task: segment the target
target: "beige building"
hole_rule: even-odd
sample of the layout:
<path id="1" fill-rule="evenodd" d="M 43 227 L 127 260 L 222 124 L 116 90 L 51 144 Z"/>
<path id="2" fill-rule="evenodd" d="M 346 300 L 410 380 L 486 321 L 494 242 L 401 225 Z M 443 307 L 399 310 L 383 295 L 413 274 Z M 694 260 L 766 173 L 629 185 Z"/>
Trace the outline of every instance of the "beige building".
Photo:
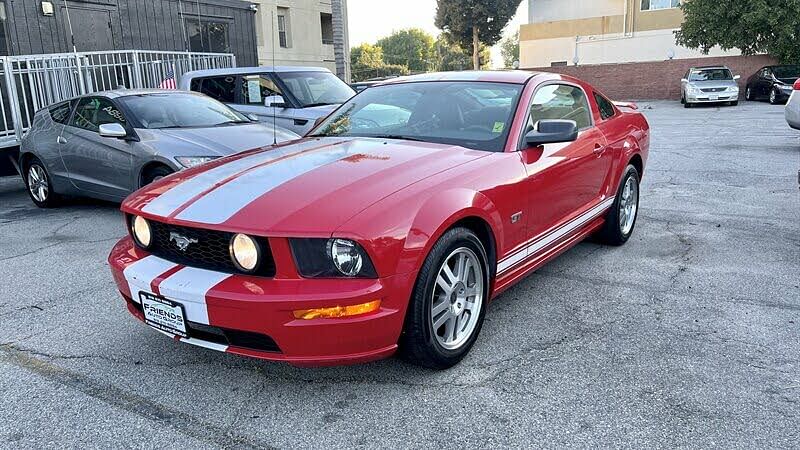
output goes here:
<path id="1" fill-rule="evenodd" d="M 719 49 L 712 49 L 708 55 L 675 44 L 674 31 L 680 28 L 684 16 L 679 6 L 680 0 L 529 0 L 529 23 L 520 28 L 520 66 L 524 68 L 535 68 L 557 66 L 641 62 L 710 57 L 737 56 L 739 51 L 725 52 Z"/>
<path id="2" fill-rule="evenodd" d="M 259 65 L 273 65 L 273 57 L 275 65 L 326 67 L 336 74 L 335 30 L 334 5 L 340 3 L 342 9 L 340 31 L 344 42 L 341 46 L 342 60 L 349 62 L 349 43 L 347 25 L 347 7 L 346 0 L 265 0 L 248 0 L 258 5 L 256 16 L 256 25 Z M 349 80 L 349 64 L 345 64 L 343 79 Z"/>

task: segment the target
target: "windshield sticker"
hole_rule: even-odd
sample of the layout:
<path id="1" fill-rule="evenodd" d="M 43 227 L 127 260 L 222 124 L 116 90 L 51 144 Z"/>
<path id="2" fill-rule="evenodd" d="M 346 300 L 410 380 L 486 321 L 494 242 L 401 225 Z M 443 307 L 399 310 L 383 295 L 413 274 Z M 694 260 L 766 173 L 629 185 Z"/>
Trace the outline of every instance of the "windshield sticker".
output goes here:
<path id="1" fill-rule="evenodd" d="M 495 122 L 494 126 L 492 130 L 493 133 L 502 133 L 505 127 L 505 123 L 503 122 Z"/>
<path id="2" fill-rule="evenodd" d="M 118 120 L 119 122 L 124 123 L 126 122 L 121 112 L 115 109 L 111 106 L 108 106 L 102 110 L 112 117 Z"/>

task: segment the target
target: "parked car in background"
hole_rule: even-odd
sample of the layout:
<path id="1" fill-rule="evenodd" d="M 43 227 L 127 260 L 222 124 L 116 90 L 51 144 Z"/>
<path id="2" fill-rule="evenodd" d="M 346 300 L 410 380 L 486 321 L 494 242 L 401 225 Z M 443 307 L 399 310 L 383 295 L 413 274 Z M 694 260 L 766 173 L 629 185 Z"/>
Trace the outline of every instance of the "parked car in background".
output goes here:
<path id="1" fill-rule="evenodd" d="M 259 123 L 202 94 L 169 90 L 115 90 L 90 94 L 43 108 L 35 114 L 32 126 L 22 139 L 20 151 L 20 167 L 31 198 L 38 207 L 56 206 L 61 195 L 85 196 L 114 201 L 120 201 L 133 191 L 173 172 L 193 167 L 220 157 L 297 138 L 298 134 L 282 129 L 273 130 L 271 126 Z"/>
<path id="2" fill-rule="evenodd" d="M 179 88 L 203 93 L 222 102 L 243 113 L 256 115 L 260 121 L 267 122 L 275 121 L 278 126 L 302 135 L 312 128 L 316 120 L 327 115 L 355 94 L 354 90 L 327 69 L 315 67 L 250 67 L 206 70 L 190 72 L 181 77 Z"/>
<path id="3" fill-rule="evenodd" d="M 386 357 L 398 350 L 416 364 L 441 369 L 456 365 L 476 343 L 490 300 L 589 235 L 609 245 L 623 245 L 633 234 L 639 209 L 639 183 L 645 171 L 651 134 L 646 118 L 640 112 L 621 110 L 588 83 L 558 74 L 504 71 L 439 73 L 400 78 L 368 89 L 349 100 L 302 139 L 273 148 L 250 152 L 175 174 L 134 193 L 121 205 L 130 234 L 115 245 L 109 256 L 110 269 L 130 314 L 176 340 L 223 352 L 302 365 L 325 365 L 363 362 Z M 517 317 L 517 326 L 528 326 L 528 317 Z M 607 270 L 630 270 L 625 265 Z"/>
<path id="4" fill-rule="evenodd" d="M 706 67 L 694 67 L 689 69 L 681 81 L 681 101 L 687 109 L 695 104 L 712 103 L 723 103 L 734 106 L 738 104 L 739 96 L 739 87 L 736 81 L 740 79 L 739 75 L 733 76 L 729 68 L 722 66 L 708 66 Z"/>
<path id="5" fill-rule="evenodd" d="M 793 90 L 793 85 L 800 77 L 800 65 L 778 65 L 763 67 L 747 80 L 745 95 L 746 100 L 767 100 L 772 104 L 781 104 L 787 101 Z"/>
<path id="6" fill-rule="evenodd" d="M 786 120 L 790 127 L 800 130 L 800 79 L 797 79 L 793 85 L 793 91 L 787 103 L 785 111 Z"/>

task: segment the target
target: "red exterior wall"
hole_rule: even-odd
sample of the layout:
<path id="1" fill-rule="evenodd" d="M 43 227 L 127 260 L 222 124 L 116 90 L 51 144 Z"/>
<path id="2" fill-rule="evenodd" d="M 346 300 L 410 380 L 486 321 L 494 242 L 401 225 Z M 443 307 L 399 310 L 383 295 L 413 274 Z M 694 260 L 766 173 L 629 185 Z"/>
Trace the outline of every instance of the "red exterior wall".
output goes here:
<path id="1" fill-rule="evenodd" d="M 667 99 L 679 100 L 680 96 L 680 81 L 688 68 L 695 66 L 726 65 L 733 71 L 734 75 L 741 75 L 740 85 L 743 91 L 746 80 L 761 67 L 778 63 L 775 59 L 766 55 L 755 56 L 713 57 L 647 62 L 576 66 L 545 67 L 525 70 L 531 70 L 560 73 L 576 77 L 591 83 L 611 98 L 617 100 L 644 100 Z"/>

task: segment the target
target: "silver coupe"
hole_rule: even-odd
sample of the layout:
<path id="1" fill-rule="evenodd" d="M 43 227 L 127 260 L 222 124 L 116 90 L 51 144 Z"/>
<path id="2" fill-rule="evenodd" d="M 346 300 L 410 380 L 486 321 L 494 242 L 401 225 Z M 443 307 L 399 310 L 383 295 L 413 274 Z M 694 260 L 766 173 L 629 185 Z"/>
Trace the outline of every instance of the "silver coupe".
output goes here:
<path id="1" fill-rule="evenodd" d="M 297 134 L 287 130 L 260 123 L 203 94 L 170 90 L 127 90 L 121 89 L 90 94 L 52 105 L 37 112 L 30 129 L 23 138 L 20 148 L 20 167 L 32 201 L 39 207 L 53 207 L 63 195 L 90 197 L 119 202 L 133 191 L 171 173 L 243 151 L 299 138 Z"/>

